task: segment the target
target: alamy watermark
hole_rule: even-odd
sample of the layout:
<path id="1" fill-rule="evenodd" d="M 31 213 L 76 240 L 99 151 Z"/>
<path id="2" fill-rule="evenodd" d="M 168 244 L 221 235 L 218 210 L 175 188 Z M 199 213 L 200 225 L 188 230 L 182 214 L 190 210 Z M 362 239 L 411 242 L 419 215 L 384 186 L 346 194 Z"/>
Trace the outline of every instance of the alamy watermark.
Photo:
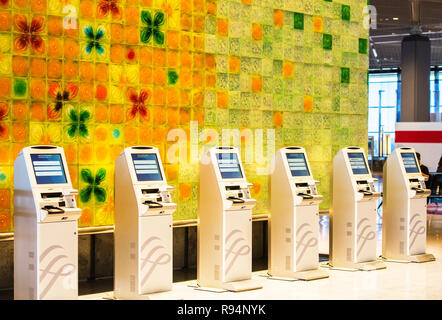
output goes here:
<path id="1" fill-rule="evenodd" d="M 363 26 L 366 30 L 370 30 L 371 29 L 376 30 L 377 28 L 377 11 L 376 7 L 372 5 L 369 5 L 363 8 Z"/>
<path id="2" fill-rule="evenodd" d="M 275 142 L 275 129 L 267 129 L 221 129 L 221 134 L 217 129 L 211 128 L 206 128 L 199 130 L 198 121 L 190 121 L 189 137 L 187 132 L 183 129 L 173 129 L 168 132 L 167 139 L 168 142 L 175 142 L 167 148 L 166 157 L 168 163 L 173 164 L 186 163 L 195 164 L 201 162 L 207 164 L 210 160 L 207 156 L 207 151 L 211 148 L 219 146 L 231 146 L 237 148 L 241 154 L 242 140 L 244 141 L 244 157 L 241 161 L 246 164 L 253 164 L 257 165 L 257 175 L 267 175 L 271 170 L 270 166 L 276 149 Z"/>

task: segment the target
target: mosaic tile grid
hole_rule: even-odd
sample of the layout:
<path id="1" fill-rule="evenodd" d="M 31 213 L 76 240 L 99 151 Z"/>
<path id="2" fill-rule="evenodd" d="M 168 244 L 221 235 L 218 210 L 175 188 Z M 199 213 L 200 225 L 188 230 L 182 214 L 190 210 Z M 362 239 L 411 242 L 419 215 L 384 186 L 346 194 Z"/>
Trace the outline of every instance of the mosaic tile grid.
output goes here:
<path id="1" fill-rule="evenodd" d="M 0 233 L 13 230 L 13 161 L 22 147 L 35 144 L 52 144 L 64 147 L 73 184 L 80 190 L 79 203 L 83 210 L 80 226 L 113 225 L 113 167 L 115 159 L 124 147 L 140 144 L 158 146 L 162 155 L 168 182 L 176 188 L 172 197 L 179 203 L 175 219 L 197 218 L 198 164 L 185 162 L 171 164 L 166 155 L 174 141 L 166 142 L 170 129 L 184 129 L 190 141 L 190 121 L 198 121 L 198 135 L 204 129 L 214 129 L 221 135 L 222 128 L 249 129 L 240 140 L 244 160 L 246 147 L 256 140 L 258 129 L 264 129 L 264 141 L 268 129 L 275 129 L 275 146 L 299 145 L 306 148 L 315 178 L 321 181 L 320 190 L 326 197 L 320 208 L 327 209 L 330 204 L 331 187 L 330 182 L 332 158 L 340 148 L 350 145 L 367 147 L 367 101 L 368 31 L 363 28 L 363 10 L 366 0 L 86 0 L 0 0 Z M 252 192 L 258 203 L 255 213 L 268 213 L 268 194 L 267 177 L 257 174 L 262 165 L 255 163 L 245 165 L 247 179 L 254 184 Z M 198 146 L 203 147 L 208 140 L 202 138 Z M 193 150 L 189 143 L 188 157 Z"/>

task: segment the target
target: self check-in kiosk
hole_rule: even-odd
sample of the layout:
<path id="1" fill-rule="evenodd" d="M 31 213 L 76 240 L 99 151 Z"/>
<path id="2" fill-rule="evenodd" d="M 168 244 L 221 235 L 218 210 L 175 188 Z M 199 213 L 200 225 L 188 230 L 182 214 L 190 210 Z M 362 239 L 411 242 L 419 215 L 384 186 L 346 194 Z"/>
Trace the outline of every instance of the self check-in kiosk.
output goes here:
<path id="1" fill-rule="evenodd" d="M 77 207 L 75 196 L 79 193 L 72 186 L 63 148 L 54 146 L 31 146 L 21 150 L 14 164 L 14 298 L 22 300 L 59 299 L 78 299 L 78 248 L 77 221 L 81 214 L 81 209 Z"/>
<path id="2" fill-rule="evenodd" d="M 246 180 L 238 149 L 231 147 L 213 147 L 202 158 L 200 164 L 199 207 L 198 215 L 199 219 L 198 234 L 197 277 L 199 288 L 212 288 L 233 291 L 242 291 L 262 288 L 260 284 L 251 279 L 252 265 L 252 209 L 256 204 L 256 200 L 251 198 L 249 189 L 251 185 Z"/>
<path id="3" fill-rule="evenodd" d="M 382 255 L 388 260 L 408 262 L 420 262 L 435 261 L 434 255 L 426 253 L 426 210 L 427 198 L 432 192 L 425 187 L 425 181 L 422 175 L 419 167 L 414 149 L 404 147 L 395 149 L 389 157 L 384 165 L 383 176 L 383 222 Z"/>
<path id="4" fill-rule="evenodd" d="M 115 263 L 114 296 L 118 299 L 149 299 L 149 294 L 167 291 L 171 290 L 173 281 L 172 246 L 173 230 L 172 232 L 173 214 L 176 209 L 176 204 L 172 202 L 170 192 L 173 188 L 167 184 L 159 153 L 157 148 L 144 146 L 125 148 L 116 160 L 115 177 Z"/>
<path id="5" fill-rule="evenodd" d="M 377 260 L 376 245 L 376 231 L 377 201 L 381 196 L 380 192 L 376 192 L 374 185 L 376 180 L 372 177 L 363 148 L 349 147 L 339 151 L 333 162 L 333 186 L 332 209 L 330 220 L 331 235 L 330 242 L 330 263 L 332 267 L 347 269 L 372 270 L 385 268 L 385 263 Z"/>
<path id="6" fill-rule="evenodd" d="M 281 278 L 311 280 L 329 277 L 325 270 L 319 269 L 319 204 L 323 198 L 317 191 L 317 186 L 319 182 L 314 180 L 311 171 L 305 149 L 298 147 L 289 147 L 278 150 L 272 164 L 272 171 L 270 179 L 271 193 L 271 209 L 269 259 L 269 275 L 274 278 Z"/>

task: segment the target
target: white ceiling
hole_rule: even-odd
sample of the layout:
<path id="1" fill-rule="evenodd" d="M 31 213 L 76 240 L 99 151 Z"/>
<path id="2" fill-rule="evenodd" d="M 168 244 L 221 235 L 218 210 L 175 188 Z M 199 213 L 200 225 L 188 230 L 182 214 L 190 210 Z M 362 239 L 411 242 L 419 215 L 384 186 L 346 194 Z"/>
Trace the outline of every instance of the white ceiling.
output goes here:
<path id="1" fill-rule="evenodd" d="M 391 68 L 400 68 L 401 46 L 401 42 L 404 36 L 409 34 L 412 27 L 412 15 L 411 4 L 409 0 L 371 0 L 370 4 L 375 6 L 377 10 L 377 30 L 370 30 L 370 40 L 372 48 L 370 51 L 370 69 Z M 420 0 L 420 23 L 424 35 L 428 36 L 431 40 L 432 48 L 432 65 L 442 65 L 442 0 Z M 373 47 L 377 54 L 377 58 L 375 57 Z"/>

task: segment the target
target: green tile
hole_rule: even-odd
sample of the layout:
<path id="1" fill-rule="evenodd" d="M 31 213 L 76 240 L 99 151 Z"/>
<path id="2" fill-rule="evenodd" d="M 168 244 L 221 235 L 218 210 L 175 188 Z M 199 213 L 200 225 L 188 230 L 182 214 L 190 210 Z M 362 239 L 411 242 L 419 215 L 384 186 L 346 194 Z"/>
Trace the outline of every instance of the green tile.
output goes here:
<path id="1" fill-rule="evenodd" d="M 362 54 L 367 54 L 368 52 L 368 40 L 363 38 L 359 38 L 359 53 Z"/>
<path id="2" fill-rule="evenodd" d="M 304 30 L 304 14 L 300 13 L 294 12 L 294 29 L 303 30 Z"/>
<path id="3" fill-rule="evenodd" d="M 178 76 L 177 72 L 173 70 L 169 70 L 168 73 L 168 81 L 170 85 L 174 85 L 176 84 L 178 80 Z"/>
<path id="4" fill-rule="evenodd" d="M 333 46 L 333 39 L 332 35 L 328 34 L 323 34 L 323 49 L 326 50 L 332 50 Z"/>
<path id="5" fill-rule="evenodd" d="M 341 68 L 341 83 L 349 84 L 350 82 L 350 69 L 348 68 Z"/>
<path id="6" fill-rule="evenodd" d="M 27 84 L 25 80 L 21 79 L 15 79 L 14 81 L 14 85 L 13 87 L 15 96 L 19 96 L 22 97 L 26 95 L 27 91 Z"/>
<path id="7" fill-rule="evenodd" d="M 341 16 L 342 20 L 350 21 L 351 15 L 351 10 L 350 6 L 346 5 L 342 5 L 341 10 Z"/>

